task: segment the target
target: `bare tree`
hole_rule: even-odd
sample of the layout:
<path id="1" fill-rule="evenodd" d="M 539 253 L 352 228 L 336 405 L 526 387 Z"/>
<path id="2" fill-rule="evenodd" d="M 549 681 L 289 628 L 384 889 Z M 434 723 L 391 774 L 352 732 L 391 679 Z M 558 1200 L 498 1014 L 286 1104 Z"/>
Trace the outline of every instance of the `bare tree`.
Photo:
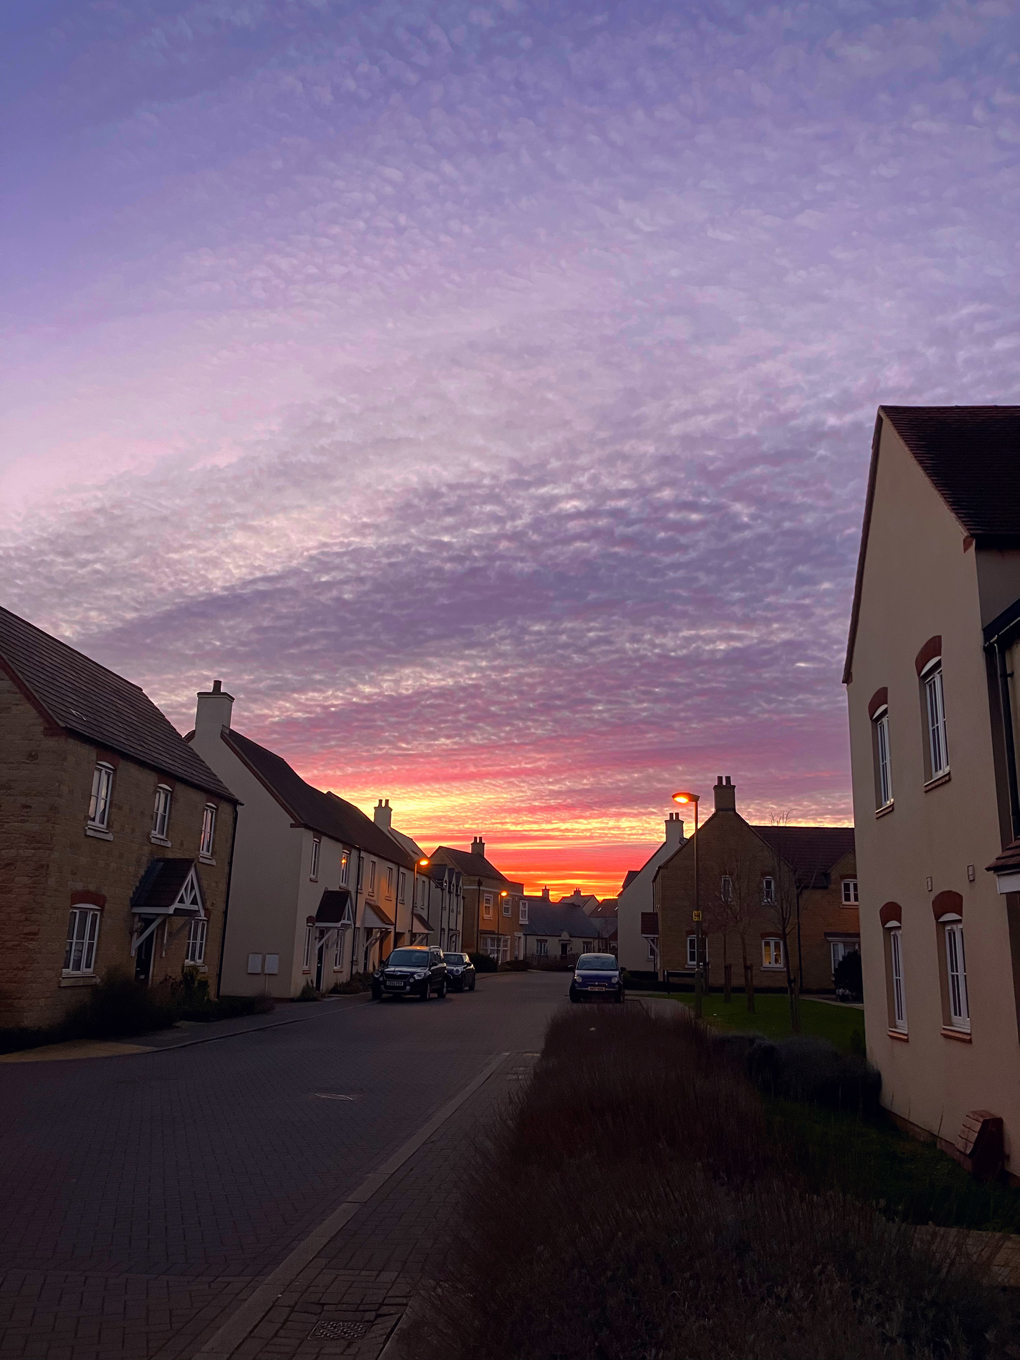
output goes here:
<path id="1" fill-rule="evenodd" d="M 754 976 L 749 945 L 754 932 L 762 922 L 761 891 L 761 863 L 759 858 L 735 850 L 726 861 L 713 914 L 719 921 L 723 935 L 725 951 L 727 937 L 730 929 L 736 934 L 740 944 L 746 1005 L 749 1012 L 754 1013 Z"/>
<path id="2" fill-rule="evenodd" d="M 799 977 L 792 969 L 790 944 L 797 920 L 799 897 L 793 872 L 777 848 L 769 845 L 770 872 L 762 879 L 761 898 L 763 915 L 781 942 L 788 991 L 792 1033 L 800 1033 L 799 998 Z M 773 822 L 777 825 L 786 823 Z"/>

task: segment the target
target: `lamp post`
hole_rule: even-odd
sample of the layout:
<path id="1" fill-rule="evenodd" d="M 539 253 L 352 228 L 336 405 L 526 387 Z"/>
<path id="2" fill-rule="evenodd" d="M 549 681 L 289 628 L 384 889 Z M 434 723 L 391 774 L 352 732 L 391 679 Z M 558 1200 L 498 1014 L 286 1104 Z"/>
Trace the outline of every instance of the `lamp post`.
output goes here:
<path id="1" fill-rule="evenodd" d="M 496 960 L 498 965 L 501 960 L 501 939 L 500 918 L 502 911 L 504 898 L 505 900 L 509 893 L 505 890 L 500 892 L 496 922 L 497 939 L 496 940 Z"/>
<path id="2" fill-rule="evenodd" d="M 431 862 L 427 857 L 423 857 L 415 861 L 414 868 L 412 890 L 411 915 L 409 924 L 410 928 L 408 933 L 412 941 L 414 933 L 413 927 L 417 901 L 416 885 L 419 867 L 423 868 L 427 868 Z"/>
<path id="3" fill-rule="evenodd" d="M 704 975 L 702 914 L 700 909 L 699 882 L 699 849 L 698 840 L 699 808 L 700 796 L 687 790 L 672 794 L 673 800 L 679 804 L 693 804 L 695 824 L 694 845 L 694 901 L 693 918 L 695 926 L 696 944 L 696 956 L 694 1013 L 697 1018 L 701 1018 L 703 1009 Z"/>

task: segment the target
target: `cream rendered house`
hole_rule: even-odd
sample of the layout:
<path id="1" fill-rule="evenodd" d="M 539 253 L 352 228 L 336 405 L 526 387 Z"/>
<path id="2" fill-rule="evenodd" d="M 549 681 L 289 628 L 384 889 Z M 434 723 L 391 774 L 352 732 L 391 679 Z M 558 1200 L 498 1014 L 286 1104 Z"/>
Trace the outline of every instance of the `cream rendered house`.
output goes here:
<path id="1" fill-rule="evenodd" d="M 1020 989 L 1020 857 L 1012 845 L 1020 829 L 1016 771 L 1017 641 L 1020 631 L 1020 407 L 878 408 L 844 680 L 848 691 L 856 834 L 868 1051 L 883 1076 L 883 1099 L 899 1119 L 938 1138 L 945 1149 L 969 1154 L 977 1128 L 985 1140 L 1002 1137 L 1007 1169 L 1020 1175 Z"/>
<path id="2" fill-rule="evenodd" d="M 647 973 L 657 976 L 659 971 L 658 950 L 658 927 L 653 898 L 653 885 L 657 870 L 684 842 L 684 824 L 678 813 L 670 813 L 665 822 L 665 840 L 639 870 L 628 872 L 617 902 L 618 955 L 621 965 L 633 974 Z"/>

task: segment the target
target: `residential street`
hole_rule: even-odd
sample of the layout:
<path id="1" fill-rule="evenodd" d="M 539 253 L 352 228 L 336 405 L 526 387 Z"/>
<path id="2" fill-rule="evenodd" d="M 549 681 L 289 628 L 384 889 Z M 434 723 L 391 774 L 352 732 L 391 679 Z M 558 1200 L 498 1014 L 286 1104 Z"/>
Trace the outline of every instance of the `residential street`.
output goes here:
<path id="1" fill-rule="evenodd" d="M 478 1130 L 537 1052 L 549 1017 L 566 998 L 566 975 L 530 973 L 482 977 L 475 993 L 430 1002 L 374 1004 L 357 997 L 278 1009 L 273 1015 L 244 1023 L 261 1027 L 204 1043 L 209 1027 L 197 1027 L 146 1041 L 190 1046 L 116 1058 L 0 1064 L 0 1358 L 168 1360 L 172 1357 L 378 1355 L 398 1320 L 440 1228 L 454 1206 L 458 1172 Z M 489 1068 L 491 1072 L 418 1148 L 404 1145 Z M 236 1310 L 276 1270 L 268 1314 L 255 1295 L 253 1334 Z M 346 1220 L 331 1237 L 308 1236 L 347 1200 Z"/>

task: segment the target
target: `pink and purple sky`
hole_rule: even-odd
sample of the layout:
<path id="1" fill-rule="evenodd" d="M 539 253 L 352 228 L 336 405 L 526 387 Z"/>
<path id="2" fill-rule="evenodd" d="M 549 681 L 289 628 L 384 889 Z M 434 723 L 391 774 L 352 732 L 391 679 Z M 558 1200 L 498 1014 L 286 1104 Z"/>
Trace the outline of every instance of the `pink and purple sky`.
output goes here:
<path id="1" fill-rule="evenodd" d="M 397 823 L 428 846 L 485 835 L 493 860 L 529 885 L 609 891 L 657 845 L 672 790 L 731 774 L 747 816 L 838 823 L 851 820 L 842 661 L 875 405 L 1019 400 L 1020 22 L 1012 3 L 701 3 L 415 0 L 40 0 L 0 16 L 5 91 L 0 259 L 4 316 L 0 458 L 0 600 L 135 681 L 186 731 L 197 691 L 217 676 L 236 697 L 235 726 L 283 753 L 306 777 L 367 807 L 389 796 Z"/>

